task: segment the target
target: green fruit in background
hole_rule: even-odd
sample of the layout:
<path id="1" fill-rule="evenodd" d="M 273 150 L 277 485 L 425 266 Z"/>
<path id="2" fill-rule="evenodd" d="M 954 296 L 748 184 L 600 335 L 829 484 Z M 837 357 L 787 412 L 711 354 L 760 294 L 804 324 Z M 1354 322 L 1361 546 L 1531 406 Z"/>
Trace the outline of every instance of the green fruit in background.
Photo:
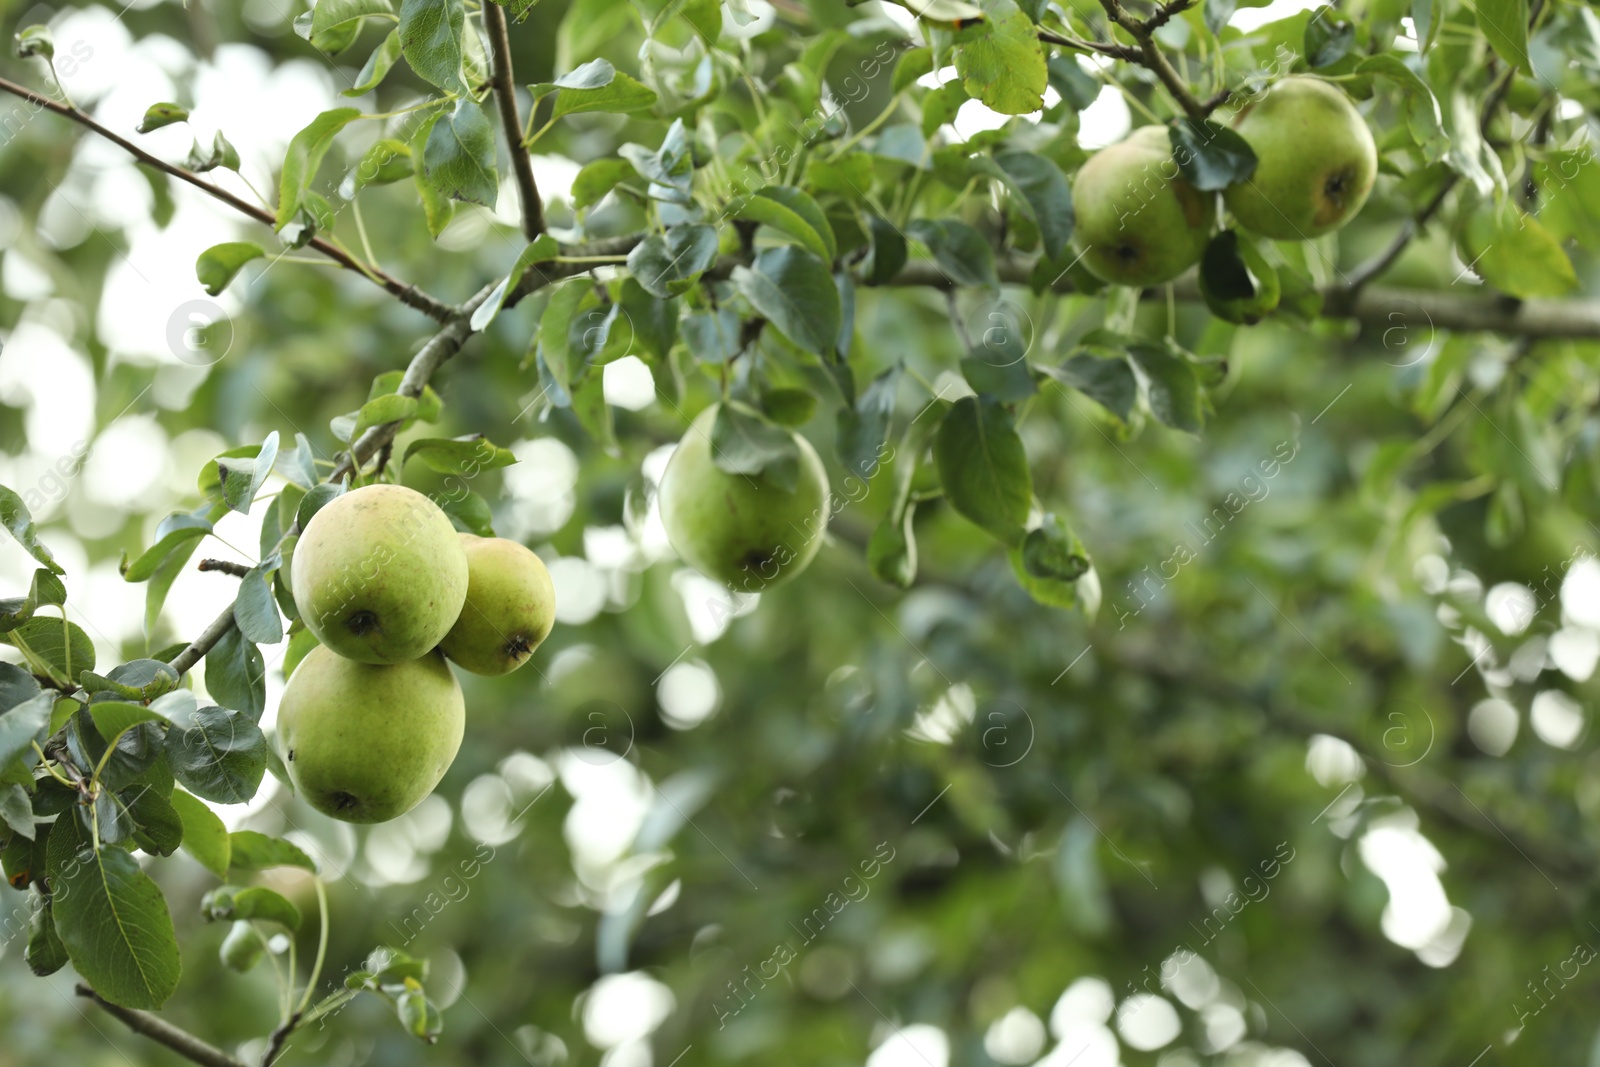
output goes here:
<path id="1" fill-rule="evenodd" d="M 257 935 L 249 921 L 240 920 L 234 922 L 219 948 L 219 955 L 222 962 L 232 970 L 244 972 L 252 968 L 262 957 L 265 947 L 261 938 Z"/>
<path id="2" fill-rule="evenodd" d="M 296 791 L 320 812 L 352 824 L 385 822 L 409 811 L 431 793 L 454 759 L 464 732 L 464 703 L 461 689 L 443 656 L 438 653 L 391 666 L 357 663 L 320 646 L 310 651 L 293 672 L 281 698 L 277 723 L 278 745 Z"/>
<path id="3" fill-rule="evenodd" d="M 1100 150 L 1080 168 L 1072 188 L 1076 240 L 1086 269 L 1104 281 L 1141 288 L 1169 282 L 1200 259 L 1215 220 L 1214 196 L 1197 191 L 1179 176 L 1166 126 L 1145 126 L 1133 132 L 1126 140 Z"/>
<path id="4" fill-rule="evenodd" d="M 427 496 L 397 485 L 378 484 L 360 488 L 332 500 L 316 512 L 298 539 L 291 566 L 292 593 L 303 621 L 321 643 L 343 657 L 381 665 L 415 659 L 435 648 L 458 618 L 467 592 L 467 558 L 449 518 Z"/>
<path id="5" fill-rule="evenodd" d="M 1377 151 L 1371 132 L 1357 108 L 1340 89 L 1315 77 L 1297 76 L 1280 80 L 1236 117 L 1233 126 L 1257 155 L 1257 165 L 1252 177 L 1229 186 L 1224 195 L 1226 205 L 1242 227 L 1260 235 L 1281 240 L 1304 240 L 1338 230 L 1359 212 L 1371 192 L 1377 173 Z"/>
<path id="6" fill-rule="evenodd" d="M 741 592 L 758 592 L 784 583 L 802 571 L 817 554 L 828 518 L 828 480 L 823 464 L 809 441 L 787 429 L 799 450 L 799 474 L 792 492 L 772 480 L 768 472 L 749 476 L 724 472 L 713 461 L 712 436 L 719 406 L 712 406 L 696 418 L 668 462 L 659 489 L 660 512 L 669 541 L 678 555 L 700 572 Z"/>
<path id="7" fill-rule="evenodd" d="M 459 535 L 468 563 L 468 592 L 459 617 L 442 642 L 439 648 L 460 667 L 479 675 L 503 675 L 521 666 L 549 634 L 555 622 L 555 593 L 549 572 L 536 554 L 520 543 L 502 538 L 483 538 L 464 533 Z"/>

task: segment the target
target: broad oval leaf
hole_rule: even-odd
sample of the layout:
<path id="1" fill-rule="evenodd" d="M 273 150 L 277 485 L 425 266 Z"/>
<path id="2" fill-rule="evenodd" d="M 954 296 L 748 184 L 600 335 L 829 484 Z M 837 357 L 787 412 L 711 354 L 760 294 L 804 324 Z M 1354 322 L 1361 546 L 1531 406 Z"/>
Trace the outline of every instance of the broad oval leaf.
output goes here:
<path id="1" fill-rule="evenodd" d="M 664 234 L 652 234 L 633 248 L 628 254 L 627 265 L 635 280 L 651 295 L 664 298 L 678 295 L 688 290 L 705 270 L 715 263 L 718 251 L 717 228 L 703 224 L 688 224 L 669 228 Z"/>
<path id="2" fill-rule="evenodd" d="M 264 248 L 252 242 L 227 242 L 210 247 L 200 254 L 196 263 L 196 276 L 209 295 L 216 296 L 224 290 L 246 263 L 265 255 Z"/>
<path id="3" fill-rule="evenodd" d="M 750 268 L 736 267 L 733 276 L 734 284 L 756 310 L 798 347 L 817 355 L 830 353 L 836 345 L 842 321 L 842 308 L 838 290 L 826 263 L 814 254 L 796 246 L 782 246 L 761 251 Z"/>
<path id="4" fill-rule="evenodd" d="M 200 798 L 218 803 L 244 803 L 254 798 L 266 769 L 266 739 L 254 720 L 244 713 L 219 707 L 205 707 L 197 711 L 190 726 L 173 725 L 166 737 L 166 756 L 174 777 L 188 790 Z"/>
<path id="5" fill-rule="evenodd" d="M 243 830 L 230 833 L 230 870 L 257 871 L 279 866 L 292 866 L 316 873 L 319 867 L 305 852 L 291 842 L 254 831 Z"/>
<path id="6" fill-rule="evenodd" d="M 95 849 L 70 810 L 60 815 L 50 833 L 47 852 L 56 931 L 76 970 L 97 993 L 111 1003 L 134 1009 L 158 1009 L 177 988 L 181 967 L 172 921 L 160 888 L 142 871 L 130 852 L 112 846 Z"/>
<path id="7" fill-rule="evenodd" d="M 822 208 L 809 195 L 798 189 L 786 186 L 767 186 L 741 201 L 735 217 L 759 222 L 794 237 L 801 245 L 830 263 L 837 255 L 837 247 L 833 231 Z"/>
<path id="8" fill-rule="evenodd" d="M 200 799 L 182 790 L 174 790 L 169 801 L 179 816 L 184 829 L 181 848 L 219 878 L 225 878 L 229 869 L 231 851 L 229 834 L 220 817 Z"/>
<path id="9" fill-rule="evenodd" d="M 463 0 L 403 0 L 397 32 L 402 53 L 413 70 L 423 79 L 448 92 L 465 92 L 467 88 L 462 77 L 466 14 Z"/>
<path id="10" fill-rule="evenodd" d="M 468 97 L 459 100 L 452 114 L 435 122 L 428 137 L 424 152 L 424 175 L 440 194 L 450 199 L 474 203 L 493 209 L 497 200 L 499 187 L 496 165 L 496 145 L 494 129 L 481 107 Z"/>
<path id="11" fill-rule="evenodd" d="M 1173 120 L 1169 128 L 1169 137 L 1173 151 L 1173 158 L 1183 179 L 1196 189 L 1203 191 L 1217 191 L 1247 179 L 1256 171 L 1257 158 L 1247 142 L 1236 131 L 1209 120 L 1196 120 L 1186 117 Z"/>
<path id="12" fill-rule="evenodd" d="M 941 483 L 952 508 L 1010 546 L 1022 541 L 1024 524 L 1032 505 L 1032 482 L 1025 452 L 1010 415 L 1000 403 L 969 396 L 958 399 L 945 417 L 934 440 L 933 453 Z"/>

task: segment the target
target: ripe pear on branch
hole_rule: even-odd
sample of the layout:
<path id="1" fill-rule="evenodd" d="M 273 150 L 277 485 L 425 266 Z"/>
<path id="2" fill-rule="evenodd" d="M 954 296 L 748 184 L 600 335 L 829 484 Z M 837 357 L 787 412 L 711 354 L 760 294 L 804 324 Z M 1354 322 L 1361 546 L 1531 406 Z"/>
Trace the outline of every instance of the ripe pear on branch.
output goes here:
<path id="1" fill-rule="evenodd" d="M 297 790 L 317 811 L 349 823 L 376 823 L 391 820 L 411 810 L 431 793 L 453 761 L 464 733 L 465 709 L 461 689 L 444 657 L 437 652 L 392 666 L 355 662 L 320 646 L 309 652 L 292 673 L 280 702 L 277 724 L 278 742 L 287 771 Z"/>
<path id="2" fill-rule="evenodd" d="M 1166 126 L 1145 126 L 1120 143 L 1101 149 L 1081 167 L 1071 192 L 1076 220 L 1075 235 L 1084 266 L 1095 276 L 1112 283 L 1142 288 L 1169 282 L 1200 259 L 1215 221 L 1214 196 L 1196 190 L 1180 176 Z"/>
<path id="3" fill-rule="evenodd" d="M 1377 171 L 1377 150 L 1369 127 L 1348 96 L 1329 82 L 1311 76 L 1293 76 L 1279 81 L 1239 112 L 1232 125 L 1254 151 L 1258 161 L 1254 172 L 1247 180 L 1230 185 L 1223 196 L 1227 207 L 1242 227 L 1263 236 L 1280 240 L 1305 240 L 1340 229 L 1361 210 L 1373 188 Z"/>
<path id="4" fill-rule="evenodd" d="M 458 535 L 468 561 L 468 589 L 461 613 L 439 647 L 457 665 L 479 675 L 502 675 L 519 668 L 550 633 L 555 621 L 555 592 L 549 572 L 538 556 L 524 545 L 506 538 L 484 538 L 465 533 Z"/>
<path id="5" fill-rule="evenodd" d="M 340 495 L 318 510 L 303 531 L 294 552 L 291 570 L 292 594 L 303 621 L 323 645 L 342 656 L 367 663 L 390 664 L 415 659 L 436 648 L 458 618 L 467 593 L 468 571 L 466 555 L 447 515 L 426 496 L 398 485 L 374 484 Z"/>

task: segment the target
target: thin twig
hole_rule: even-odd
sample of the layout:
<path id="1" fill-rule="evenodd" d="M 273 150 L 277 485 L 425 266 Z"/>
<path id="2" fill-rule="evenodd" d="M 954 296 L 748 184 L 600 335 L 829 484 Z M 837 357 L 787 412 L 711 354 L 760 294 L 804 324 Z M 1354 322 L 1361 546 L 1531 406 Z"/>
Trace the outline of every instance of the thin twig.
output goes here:
<path id="1" fill-rule="evenodd" d="M 125 150 L 139 162 L 186 182 L 256 221 L 274 228 L 277 220 L 272 214 L 185 169 L 154 156 L 102 125 L 86 113 L 69 104 L 62 103 L 0 77 L 0 90 L 74 121 Z M 346 268 L 369 278 L 406 304 L 439 321 L 446 321 L 451 313 L 451 306 L 376 268 L 362 263 L 333 243 L 319 236 L 311 239 L 308 245 Z"/>
<path id="2" fill-rule="evenodd" d="M 1162 24 L 1153 17 L 1150 23 L 1134 18 L 1123 9 L 1119 0 L 1099 0 L 1109 17 L 1132 36 L 1138 44 L 1141 58 L 1138 62 L 1156 74 L 1173 98 L 1192 119 L 1203 120 L 1208 113 L 1170 62 L 1152 35 L 1154 27 Z"/>
<path id="3" fill-rule="evenodd" d="M 77 995 L 90 1000 L 136 1033 L 154 1040 L 193 1062 L 208 1067 L 248 1067 L 242 1061 L 209 1044 L 197 1037 L 147 1012 L 125 1008 L 107 1001 L 87 985 L 80 983 L 74 988 Z"/>
<path id="4" fill-rule="evenodd" d="M 242 578 L 249 574 L 251 570 L 249 566 L 235 562 L 211 558 L 205 558 L 200 561 L 197 568 L 200 572 L 219 572 Z"/>
<path id="5" fill-rule="evenodd" d="M 1051 30 L 1041 29 L 1037 35 L 1040 41 L 1084 52 L 1104 55 L 1136 63 L 1142 63 L 1142 53 L 1136 48 L 1118 44 L 1089 41 L 1071 37 Z"/>
<path id="6" fill-rule="evenodd" d="M 294 1012 L 272 1032 L 268 1039 L 268 1044 L 261 1061 L 261 1067 L 269 1067 L 281 1053 L 288 1038 L 299 1023 L 303 1013 L 303 1009 Z"/>
<path id="7" fill-rule="evenodd" d="M 543 204 L 534 177 L 529 151 L 523 143 L 522 127 L 517 107 L 508 27 L 504 13 L 498 4 L 490 0 L 482 5 L 483 22 L 493 55 L 493 69 L 492 82 L 521 198 L 523 211 L 522 229 L 530 242 L 544 232 Z"/>
<path id="8" fill-rule="evenodd" d="M 1450 193 L 1460 181 L 1459 173 L 1450 172 L 1430 201 L 1411 219 L 1406 220 L 1390 245 L 1367 262 L 1359 265 L 1351 272 L 1339 298 L 1352 301 L 1367 284 L 1387 270 L 1395 263 L 1414 238 L 1441 208 Z M 1486 137 L 1495 115 L 1509 91 L 1516 74 L 1516 68 L 1508 65 L 1497 79 L 1485 99 L 1479 122 L 1480 134 Z M 1544 0 L 1535 0 L 1530 12 L 1530 26 L 1537 26 L 1544 9 Z"/>

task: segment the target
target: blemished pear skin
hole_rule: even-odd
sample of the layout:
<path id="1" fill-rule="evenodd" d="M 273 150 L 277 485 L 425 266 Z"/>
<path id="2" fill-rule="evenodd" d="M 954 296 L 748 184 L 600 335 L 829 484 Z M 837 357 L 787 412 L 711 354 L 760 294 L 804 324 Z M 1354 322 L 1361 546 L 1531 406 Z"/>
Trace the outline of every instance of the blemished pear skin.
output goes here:
<path id="1" fill-rule="evenodd" d="M 465 710 L 462 691 L 443 655 L 435 652 L 421 658 L 394 665 L 372 665 L 349 660 L 319 645 L 297 665 L 281 697 L 277 723 L 278 743 L 287 771 L 297 790 L 317 811 L 350 823 L 385 823 L 411 810 L 432 792 L 454 759 L 464 734 Z"/>
<path id="2" fill-rule="evenodd" d="M 555 622 L 555 591 L 548 570 L 537 555 L 521 543 L 503 538 L 484 538 L 462 532 L 459 536 L 468 561 L 468 590 L 461 614 L 439 646 L 453 662 L 472 673 L 491 676 L 507 674 L 521 666 L 548 636 Z"/>
<path id="3" fill-rule="evenodd" d="M 711 440 L 718 409 L 715 405 L 698 415 L 672 455 L 661 480 L 658 497 L 661 515 L 669 541 L 679 556 L 704 575 L 741 592 L 759 592 L 786 583 L 806 568 L 818 551 L 829 516 L 827 472 L 815 450 L 805 438 L 794 433 L 800 456 L 798 480 L 792 492 L 773 482 L 766 473 L 748 476 L 728 473 L 714 465 Z"/>
<path id="4" fill-rule="evenodd" d="M 1370 129 L 1348 95 L 1333 85 L 1316 77 L 1296 76 L 1281 80 L 1239 114 L 1232 125 L 1257 155 L 1256 171 L 1249 179 L 1229 186 L 1223 195 L 1227 207 L 1243 229 L 1277 240 L 1304 240 L 1338 230 L 1358 214 L 1372 191 L 1377 172 L 1377 151 Z"/>
<path id="5" fill-rule="evenodd" d="M 376 484 L 354 490 L 330 501 L 311 518 L 295 547 L 290 570 L 292 592 L 302 620 L 323 645 L 347 658 L 373 664 L 397 663 L 418 658 L 436 647 L 459 617 L 467 592 L 469 567 L 455 528 L 441 509 L 423 494 L 398 485 Z"/>
<path id="6" fill-rule="evenodd" d="M 1214 196 L 1196 190 L 1181 176 L 1173 156 L 1167 127 L 1146 125 L 1120 143 L 1103 148 L 1082 165 L 1072 186 L 1076 241 L 1085 267 L 1103 281 L 1141 288 L 1167 283 L 1199 260 L 1215 223 Z"/>

